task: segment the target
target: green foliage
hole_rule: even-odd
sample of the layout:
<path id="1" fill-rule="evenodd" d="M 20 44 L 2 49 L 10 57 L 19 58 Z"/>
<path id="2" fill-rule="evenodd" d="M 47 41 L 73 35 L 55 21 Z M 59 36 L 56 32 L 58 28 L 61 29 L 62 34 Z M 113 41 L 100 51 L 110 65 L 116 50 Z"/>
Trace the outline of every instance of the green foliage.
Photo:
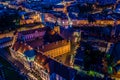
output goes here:
<path id="1" fill-rule="evenodd" d="M 108 74 L 112 74 L 113 73 L 113 69 L 112 66 L 108 66 Z"/>

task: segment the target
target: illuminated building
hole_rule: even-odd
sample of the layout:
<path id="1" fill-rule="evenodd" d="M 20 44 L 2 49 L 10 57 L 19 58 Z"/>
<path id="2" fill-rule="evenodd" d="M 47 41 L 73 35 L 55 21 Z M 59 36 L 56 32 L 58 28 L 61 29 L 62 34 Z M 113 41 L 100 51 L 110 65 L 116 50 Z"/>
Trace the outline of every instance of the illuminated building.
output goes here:
<path id="1" fill-rule="evenodd" d="M 20 33 L 16 34 L 17 36 L 14 36 L 13 46 L 10 48 L 11 56 L 15 59 L 22 63 L 23 64 L 25 68 L 29 70 L 34 69 L 35 72 L 44 80 L 55 80 L 53 79 L 60 80 L 71 80 L 73 79 L 76 72 L 77 71 L 73 69 L 67 66 L 66 66 L 60 62 L 58 61 L 60 60 L 55 59 L 56 57 L 64 54 L 70 52 L 71 48 L 70 45 L 70 41 L 65 40 L 61 38 L 60 39 L 58 35 L 54 30 L 50 30 L 46 28 L 39 28 L 41 29 L 36 29 L 32 30 L 19 32 Z M 45 36 L 47 36 L 47 39 L 46 41 L 44 37 Z M 48 36 L 52 36 L 52 39 L 51 37 L 49 38 Z M 15 38 L 17 37 L 17 39 Z M 63 71 L 65 72 L 62 72 Z"/>
<path id="2" fill-rule="evenodd" d="M 70 42 L 65 40 L 60 41 L 55 42 L 45 45 L 43 45 L 40 49 L 38 46 L 38 53 L 40 50 L 41 53 L 47 56 L 55 58 L 56 57 L 66 53 L 70 52 Z"/>
<path id="3" fill-rule="evenodd" d="M 60 34 L 60 30 L 59 26 L 55 26 L 54 29 L 54 31 L 58 33 L 59 34 Z"/>
<path id="4" fill-rule="evenodd" d="M 56 17 L 53 15 L 49 13 L 45 13 L 47 14 L 41 14 L 44 15 L 44 19 L 42 19 L 46 22 L 51 22 L 55 23 L 56 21 Z M 42 17 L 43 17 L 43 16 L 42 15 Z"/>
<path id="5" fill-rule="evenodd" d="M 40 2 L 42 0 L 16 0 L 18 4 L 19 3 L 20 5 L 20 3 L 25 2 Z"/>
<path id="6" fill-rule="evenodd" d="M 75 43 L 80 41 L 81 39 L 81 35 L 82 31 L 79 32 L 77 31 L 73 33 L 74 39 L 74 41 Z"/>
<path id="7" fill-rule="evenodd" d="M 24 13 L 26 14 L 21 14 L 20 26 L 21 25 L 33 23 L 37 23 L 38 21 L 38 23 L 42 21 L 41 20 L 40 14 L 36 13 Z"/>

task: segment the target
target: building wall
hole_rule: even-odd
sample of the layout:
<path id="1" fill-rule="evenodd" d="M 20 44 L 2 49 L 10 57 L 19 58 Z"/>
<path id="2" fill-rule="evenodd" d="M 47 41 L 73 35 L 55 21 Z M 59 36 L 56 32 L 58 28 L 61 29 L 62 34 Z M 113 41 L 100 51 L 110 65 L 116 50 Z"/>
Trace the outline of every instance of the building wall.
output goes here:
<path id="1" fill-rule="evenodd" d="M 65 79 L 59 75 L 55 73 L 52 73 L 50 79 L 51 80 L 67 80 Z"/>
<path id="2" fill-rule="evenodd" d="M 26 69 L 31 70 L 31 68 L 35 71 L 36 71 L 36 74 L 37 72 L 39 76 L 44 80 L 50 80 L 50 76 L 49 73 L 46 72 L 44 68 L 44 67 L 41 66 L 41 65 L 34 61 L 33 63 L 32 61 L 33 66 L 32 67 L 30 66 L 30 62 L 28 61 L 24 55 L 25 54 L 20 53 L 19 51 L 17 52 L 11 49 L 10 50 L 12 57 L 19 61 L 19 62 L 23 64 Z"/>
<path id="3" fill-rule="evenodd" d="M 64 54 L 70 52 L 71 48 L 70 43 L 69 41 L 68 44 L 64 45 L 66 46 L 59 47 L 49 51 L 46 51 L 44 54 L 47 56 L 53 57 L 53 58 Z"/>
<path id="4" fill-rule="evenodd" d="M 106 47 L 99 47 L 98 49 L 102 52 L 106 52 Z"/>
<path id="5" fill-rule="evenodd" d="M 12 57 L 12 58 L 17 59 L 15 56 L 15 52 L 10 46 L 9 50 Z"/>
<path id="6" fill-rule="evenodd" d="M 59 26 L 55 26 L 54 29 L 54 31 L 58 33 L 59 35 L 60 33 L 60 27 Z"/>
<path id="7" fill-rule="evenodd" d="M 63 11 L 63 8 L 54 8 L 54 11 Z"/>
<path id="8" fill-rule="evenodd" d="M 40 75 L 42 79 L 45 80 L 50 80 L 50 76 L 49 73 L 46 72 L 43 66 L 42 66 L 36 62 L 34 60 L 34 69 L 39 73 L 39 77 Z"/>
<path id="9" fill-rule="evenodd" d="M 45 33 L 45 31 L 38 32 L 36 31 L 35 33 L 27 34 L 28 35 L 23 35 L 23 37 L 21 34 L 21 37 L 19 37 L 20 40 L 22 36 L 22 38 L 23 39 L 26 41 L 26 40 L 30 40 L 38 37 L 42 37 Z"/>
<path id="10" fill-rule="evenodd" d="M 0 44 L 0 48 L 4 48 L 12 45 L 12 41 L 10 41 L 3 44 Z"/>
<path id="11" fill-rule="evenodd" d="M 29 70 L 30 69 L 30 65 L 23 53 L 18 52 L 13 50 L 13 49 L 10 48 L 10 52 L 12 57 L 24 65 L 24 67 L 28 69 Z"/>
<path id="12" fill-rule="evenodd" d="M 20 21 L 20 25 L 29 24 L 31 24 L 37 22 L 41 22 L 41 19 L 40 14 L 36 13 L 35 14 L 29 15 L 28 16 L 28 20 L 27 18 L 26 20 L 24 15 L 22 15 L 22 19 Z"/>
<path id="13" fill-rule="evenodd" d="M 41 22 L 41 20 L 40 15 L 36 13 L 36 14 L 31 15 L 28 17 L 34 19 L 35 22 Z"/>
<path id="14" fill-rule="evenodd" d="M 107 53 L 111 53 L 112 48 L 113 50 L 113 45 L 115 44 L 108 42 L 107 48 L 106 51 Z"/>

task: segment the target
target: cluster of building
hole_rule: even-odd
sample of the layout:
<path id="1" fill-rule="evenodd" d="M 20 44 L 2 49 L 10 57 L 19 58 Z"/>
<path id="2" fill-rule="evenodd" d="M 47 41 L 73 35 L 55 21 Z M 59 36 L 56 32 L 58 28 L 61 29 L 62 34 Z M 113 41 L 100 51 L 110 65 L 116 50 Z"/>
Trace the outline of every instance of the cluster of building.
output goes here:
<path id="1" fill-rule="evenodd" d="M 45 27 L 27 31 L 17 32 L 14 36 L 12 44 L 12 47 L 10 47 L 11 56 L 23 64 L 25 68 L 36 73 L 44 80 L 51 80 L 55 79 L 66 80 L 71 80 L 75 78 L 77 78 L 76 77 L 78 70 L 73 67 L 75 66 L 84 67 L 84 49 L 85 47 L 81 45 L 85 43 L 92 45 L 93 50 L 97 50 L 101 52 L 105 52 L 105 53 L 110 55 L 113 54 L 113 50 L 117 51 L 116 52 L 114 55 L 115 57 L 115 54 L 119 54 L 119 50 L 116 50 L 119 48 L 119 44 L 118 43 L 115 47 L 116 43 L 102 40 L 98 39 L 95 35 L 89 34 L 89 38 L 85 38 L 86 30 L 81 30 L 80 33 L 76 31 L 74 35 L 75 43 L 80 42 L 81 42 L 80 51 L 76 53 L 72 63 L 71 65 L 66 65 L 60 58 L 56 58 L 67 53 L 70 53 L 71 51 L 71 42 L 68 40 L 66 40 L 60 36 L 60 30 L 58 26 L 57 26 L 53 28 L 53 29 Z M 116 64 L 115 68 L 117 71 L 118 74 L 119 72 L 119 66 L 120 65 Z M 117 63 L 119 62 L 119 58 L 117 57 L 116 56 L 115 62 Z M 71 61 L 68 62 L 71 63 Z"/>
<path id="2" fill-rule="evenodd" d="M 104 27 L 102 28 L 92 27 L 88 28 L 90 27 L 85 28 L 85 26 L 82 30 L 82 27 L 80 31 L 78 31 L 77 37 L 75 34 L 75 42 L 80 42 L 80 49 L 79 47 L 75 56 L 74 63 L 74 65 L 79 65 L 77 66 L 83 67 L 85 64 L 84 60 L 86 49 L 86 48 L 89 44 L 92 48 L 89 47 L 91 51 L 92 50 L 94 51 L 92 52 L 97 51 L 101 51 L 96 53 L 100 54 L 99 53 L 102 55 L 108 55 L 113 57 L 111 63 L 114 62 L 114 65 L 111 66 L 113 66 L 112 68 L 114 71 L 112 74 L 114 74 L 115 71 L 117 74 L 119 74 L 119 69 L 120 71 L 119 64 L 120 63 L 118 63 L 120 59 L 118 56 L 119 54 L 119 50 L 120 46 L 119 43 L 119 39 L 118 35 L 115 39 L 115 36 L 114 38 L 110 37 L 114 34 L 110 33 L 114 31 L 109 32 L 109 30 L 105 30 L 108 28 L 105 29 Z M 99 69 L 95 70 L 98 71 L 99 73 L 100 67 L 106 66 L 102 64 L 104 64 L 104 62 L 101 63 L 101 61 L 98 66 L 99 66 Z M 107 70 L 106 67 L 103 72 Z M 102 70 L 104 68 L 101 68 L 101 72 Z M 90 54 L 94 56 L 92 53 Z M 87 46 L 84 45 L 88 44 L 87 45 Z M 99 55 L 98 59 L 100 57 Z M 103 57 L 102 57 L 103 59 L 105 58 Z M 89 53 L 88 55 L 90 56 Z M 93 68 L 95 69 L 95 67 Z M 100 31 L 101 30 L 103 31 Z M 97 67 L 97 64 L 96 65 Z"/>
<path id="3" fill-rule="evenodd" d="M 39 13 L 29 12 L 27 13 L 20 13 L 21 17 L 20 21 L 20 25 L 28 24 L 39 23 L 41 22 L 41 18 Z"/>
<path id="4" fill-rule="evenodd" d="M 97 0 L 63 0 L 65 1 L 76 1 L 84 3 L 88 2 L 86 3 L 96 3 L 97 2 L 101 5 L 112 4 L 116 2 L 118 0 L 103 0 L 105 1 Z M 61 2 L 62 0 L 54 0 L 56 1 L 50 0 L 24 0 L 22 1 L 35 2 L 42 2 L 40 1 L 51 3 L 53 4 L 54 1 L 54 4 L 57 3 Z M 17 0 L 17 2 L 22 2 L 19 0 Z"/>
<path id="5" fill-rule="evenodd" d="M 26 69 L 31 70 L 33 69 L 43 80 L 55 80 L 53 79 L 62 80 L 72 80 L 74 77 L 77 71 L 72 68 L 63 64 L 60 59 L 55 58 L 66 53 L 69 53 L 71 50 L 71 46 L 70 41 L 66 40 L 65 40 L 59 36 L 58 35 L 56 36 L 57 32 L 54 32 L 57 30 L 53 30 L 49 31 L 45 28 L 38 28 L 40 29 L 36 29 L 27 31 L 18 32 L 15 36 L 14 34 L 13 44 L 11 48 L 10 47 L 11 56 L 15 59 L 22 63 Z M 53 41 L 50 41 L 50 39 L 45 40 L 44 36 L 48 34 L 46 33 L 49 33 L 53 39 Z M 48 35 L 47 37 L 49 37 Z M 56 37 L 54 37 L 55 35 Z"/>
<path id="6" fill-rule="evenodd" d="M 81 79 L 76 79 L 76 75 L 81 75 L 82 70 L 84 70 L 85 64 L 85 60 L 84 62 L 85 56 L 86 54 L 83 53 L 88 52 L 93 52 L 89 50 L 84 50 L 86 49 L 85 45 L 87 44 L 91 46 L 93 51 L 99 51 L 100 53 L 104 53 L 108 55 L 114 55 L 115 68 L 114 68 L 118 74 L 120 70 L 119 59 L 120 59 L 119 54 L 120 42 L 119 44 L 120 36 L 120 31 L 119 26 L 120 22 L 118 19 L 118 21 L 112 18 L 112 20 L 105 19 L 105 16 L 101 15 L 103 16 L 105 20 L 102 19 L 100 15 L 96 16 L 98 17 L 96 21 L 92 23 L 91 25 L 87 19 L 88 15 L 88 13 L 84 13 L 87 14 L 87 17 L 83 15 L 81 16 L 85 18 L 82 18 L 78 19 L 79 15 L 81 18 L 80 14 L 75 12 L 74 9 L 76 9 L 77 4 L 75 3 L 75 6 L 71 6 L 75 8 L 73 8 L 73 13 L 72 10 L 70 14 L 69 10 L 67 13 L 67 9 L 70 4 L 66 4 L 67 2 L 68 1 L 68 3 L 73 1 L 73 3 L 76 2 L 76 1 L 84 3 L 97 3 L 98 1 L 99 5 L 101 5 L 112 4 L 116 2 L 116 0 L 102 0 L 104 1 L 99 0 L 63 0 L 65 1 L 57 0 L 43 0 L 43 3 L 47 3 L 47 2 L 51 3 L 55 2 L 55 5 L 52 5 L 53 9 L 54 10 L 48 10 L 46 9 L 46 13 L 39 13 L 41 12 L 37 11 L 41 9 L 40 5 L 37 9 L 34 3 L 27 3 L 28 2 L 42 2 L 41 0 L 26 0 L 20 1 L 22 0 L 17 0 L 17 2 L 23 4 L 18 10 L 20 11 L 18 13 L 20 17 L 20 21 L 19 23 L 20 25 L 24 25 L 29 24 L 27 25 L 38 23 L 44 23 L 45 27 L 25 31 L 17 32 L 14 34 L 13 39 L 9 38 L 10 44 L 12 40 L 12 45 L 10 48 L 10 52 L 12 57 L 24 65 L 24 68 L 35 73 L 37 73 L 37 76 L 39 76 L 44 80 L 83 80 L 81 76 Z M 63 34 L 60 33 L 60 29 L 58 25 L 62 26 L 67 27 L 66 30 L 68 30 L 68 33 L 66 31 L 65 35 L 69 34 L 70 36 L 67 36 L 63 38 Z M 71 65 L 65 64 L 62 60 L 62 56 L 66 55 L 64 54 L 69 54 L 70 56 L 70 60 L 72 60 L 67 62 Z M 21 8 L 25 9 L 23 6 L 25 5 L 27 4 L 30 9 L 34 8 L 35 12 L 31 10 L 31 13 L 30 11 L 20 10 Z M 71 42 L 73 43 L 72 45 L 74 45 L 77 49 L 73 51 L 75 53 L 71 54 Z M 103 68 L 105 66 L 101 63 L 97 63 L 97 67 L 100 67 L 98 72 L 102 73 L 101 68 L 101 64 Z M 75 27 L 79 27 L 78 32 L 74 32 L 74 30 L 69 30 L 72 29 L 75 25 Z M 73 27 L 69 29 L 70 21 L 69 22 L 70 17 L 72 22 L 71 24 Z M 73 19 L 71 14 L 73 14 L 78 17 L 74 19 Z M 7 40 L 3 40 L 3 42 L 0 41 L 0 44 L 8 41 L 8 37 Z M 71 38 L 71 40 L 72 41 L 64 39 L 65 38 Z M 63 2 L 59 4 L 61 5 L 56 5 L 56 3 L 60 3 L 58 2 Z M 42 7 L 42 8 L 49 8 L 48 7 L 44 6 L 46 7 Z M 104 57 L 100 57 L 100 58 L 104 58 L 103 60 L 105 60 L 105 58 Z M 25 4 L 24 4 L 20 2 L 25 2 Z M 106 25 L 111 25 L 111 27 L 110 27 Z M 96 65 L 92 65 L 93 68 Z M 78 69 L 75 69 L 77 65 Z M 109 68 L 105 68 L 107 72 L 107 70 Z M 92 26 L 93 27 L 88 27 L 88 26 Z M 70 31 L 72 33 L 70 34 L 69 33 Z M 80 71 L 78 70 L 80 67 Z M 36 3 L 38 6 L 39 4 Z M 88 54 L 90 57 L 91 55 Z M 115 28 L 112 27 L 115 26 Z M 52 29 L 50 28 L 53 27 Z M 69 58 L 68 56 L 67 59 Z"/>

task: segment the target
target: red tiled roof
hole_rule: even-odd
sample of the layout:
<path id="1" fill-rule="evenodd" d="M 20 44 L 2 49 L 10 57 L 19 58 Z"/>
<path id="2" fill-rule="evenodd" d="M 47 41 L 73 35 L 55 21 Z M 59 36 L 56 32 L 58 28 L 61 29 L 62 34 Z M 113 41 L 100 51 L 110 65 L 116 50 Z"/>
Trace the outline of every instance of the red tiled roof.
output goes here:
<path id="1" fill-rule="evenodd" d="M 55 42 L 48 44 L 44 45 L 41 47 L 39 47 L 39 50 L 43 52 L 45 52 L 53 49 L 67 45 L 69 42 L 67 40 L 63 40 L 61 41 Z"/>
<path id="2" fill-rule="evenodd" d="M 35 31 L 42 32 L 40 31 L 45 31 L 47 29 L 45 28 L 38 28 L 36 29 L 28 30 L 19 32 L 19 34 L 25 35 L 28 34 L 34 33 Z"/>
<path id="3" fill-rule="evenodd" d="M 16 51 L 19 49 L 18 45 L 20 44 L 17 42 L 15 42 L 12 48 Z"/>
<path id="4" fill-rule="evenodd" d="M 42 65 L 44 68 L 45 69 L 50 73 L 50 59 L 44 55 L 40 54 L 42 53 L 37 53 L 35 60 L 38 64 Z"/>
<path id="5" fill-rule="evenodd" d="M 20 51 L 19 52 L 23 53 L 28 50 L 32 49 L 30 46 L 22 42 L 17 42 L 13 45 L 13 49 L 16 51 Z"/>
<path id="6" fill-rule="evenodd" d="M 50 61 L 49 58 L 44 55 L 43 55 L 40 53 L 36 53 L 36 56 L 35 61 L 39 64 L 43 66 L 45 70 L 46 69 L 49 73 L 50 72 L 49 61 Z M 22 53 L 24 53 L 26 51 L 31 49 L 32 48 L 28 45 L 22 42 L 17 42 L 13 45 L 13 49 L 17 52 L 18 51 Z"/>
<path id="7" fill-rule="evenodd" d="M 39 46 L 43 45 L 44 42 L 43 39 L 36 39 L 31 41 L 25 42 L 33 48 L 35 48 Z"/>

